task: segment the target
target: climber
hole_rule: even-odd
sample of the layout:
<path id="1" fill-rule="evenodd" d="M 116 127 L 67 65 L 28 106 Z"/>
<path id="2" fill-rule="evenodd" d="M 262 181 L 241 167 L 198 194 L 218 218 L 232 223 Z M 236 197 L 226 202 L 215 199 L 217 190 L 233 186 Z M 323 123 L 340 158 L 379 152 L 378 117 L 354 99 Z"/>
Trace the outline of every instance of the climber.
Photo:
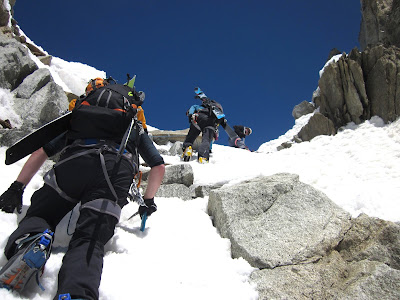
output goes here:
<path id="1" fill-rule="evenodd" d="M 165 169 L 163 160 L 139 121 L 134 121 L 138 106 L 142 104 L 142 95 L 127 85 L 112 84 L 98 87 L 84 97 L 77 100 L 72 112 L 72 119 L 68 131 L 55 139 L 66 140 L 67 145 L 61 152 L 60 160 L 44 177 L 45 185 L 33 194 L 30 207 L 16 230 L 9 236 L 4 253 L 9 261 L 0 271 L 0 286 L 9 290 L 22 291 L 31 277 L 42 272 L 49 256 L 56 226 L 61 220 L 77 203 L 81 203 L 80 215 L 58 276 L 58 287 L 56 299 L 98 299 L 104 252 L 104 246 L 113 235 L 122 208 L 128 203 L 127 199 L 131 185 L 139 169 L 137 152 L 151 168 L 147 187 L 143 197 L 145 202 L 139 207 L 139 213 L 142 218 L 149 216 L 157 210 L 154 197 L 161 183 Z M 0 209 L 11 212 L 16 208 L 19 213 L 22 207 L 22 193 L 25 186 L 47 158 L 60 151 L 63 143 L 54 140 L 33 153 L 21 171 L 17 179 L 0 198 Z M 105 117 L 110 121 L 103 127 Z"/>
<path id="2" fill-rule="evenodd" d="M 245 143 L 245 138 L 251 134 L 252 133 L 252 129 L 248 127 L 246 127 L 242 125 L 234 125 L 233 128 L 238 137 L 241 139 L 242 143 L 243 144 L 238 145 L 236 139 L 229 138 L 228 142 L 231 147 L 242 148 Z M 246 149 L 248 149 L 247 147 L 246 145 Z"/>
<path id="3" fill-rule="evenodd" d="M 189 131 L 183 144 L 183 152 L 182 159 L 185 161 L 189 161 L 192 155 L 193 149 L 193 144 L 196 138 L 202 133 L 202 141 L 198 150 L 198 163 L 208 163 L 210 154 L 211 144 L 216 135 L 218 126 L 224 123 L 224 117 L 218 118 L 215 112 L 223 114 L 223 109 L 221 105 L 214 100 L 207 99 L 203 100 L 201 105 L 192 105 L 186 113 L 188 117 L 190 125 Z"/>

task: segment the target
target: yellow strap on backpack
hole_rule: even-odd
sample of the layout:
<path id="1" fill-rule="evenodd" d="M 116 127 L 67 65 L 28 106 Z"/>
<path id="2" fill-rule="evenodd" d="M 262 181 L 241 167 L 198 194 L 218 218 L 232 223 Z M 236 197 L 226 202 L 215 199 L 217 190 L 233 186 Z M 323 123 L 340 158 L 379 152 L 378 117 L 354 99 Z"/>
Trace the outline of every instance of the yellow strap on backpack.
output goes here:
<path id="1" fill-rule="evenodd" d="M 76 104 L 77 99 L 74 99 L 70 101 L 68 110 L 71 111 L 73 110 Z"/>
<path id="2" fill-rule="evenodd" d="M 146 121 L 143 108 L 140 105 L 137 110 L 137 119 L 141 122 L 144 129 L 147 129 Z"/>

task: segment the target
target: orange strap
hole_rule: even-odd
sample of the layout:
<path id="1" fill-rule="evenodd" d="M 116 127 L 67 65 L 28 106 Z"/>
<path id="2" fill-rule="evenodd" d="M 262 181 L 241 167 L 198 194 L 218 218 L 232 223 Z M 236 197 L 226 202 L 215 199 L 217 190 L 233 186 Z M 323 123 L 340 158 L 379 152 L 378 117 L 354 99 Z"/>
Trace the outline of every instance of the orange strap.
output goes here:
<path id="1" fill-rule="evenodd" d="M 140 171 L 136 174 L 139 175 L 137 186 L 137 188 L 139 188 L 141 183 L 142 177 L 142 172 Z"/>

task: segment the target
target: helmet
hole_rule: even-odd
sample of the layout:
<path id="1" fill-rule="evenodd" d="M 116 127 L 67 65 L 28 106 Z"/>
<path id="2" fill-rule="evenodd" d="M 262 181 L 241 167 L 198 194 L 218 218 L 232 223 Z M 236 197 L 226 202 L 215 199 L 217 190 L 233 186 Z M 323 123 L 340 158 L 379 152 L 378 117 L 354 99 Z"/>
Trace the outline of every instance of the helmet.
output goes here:
<path id="1" fill-rule="evenodd" d="M 99 88 L 107 85 L 108 83 L 109 82 L 105 79 L 97 77 L 98 78 L 93 79 L 89 81 L 87 86 L 85 90 L 86 94 L 88 94 L 93 90 L 97 88 Z"/>
<path id="2" fill-rule="evenodd" d="M 244 128 L 245 134 L 246 136 L 250 135 L 252 133 L 252 129 L 250 127 L 246 127 Z"/>

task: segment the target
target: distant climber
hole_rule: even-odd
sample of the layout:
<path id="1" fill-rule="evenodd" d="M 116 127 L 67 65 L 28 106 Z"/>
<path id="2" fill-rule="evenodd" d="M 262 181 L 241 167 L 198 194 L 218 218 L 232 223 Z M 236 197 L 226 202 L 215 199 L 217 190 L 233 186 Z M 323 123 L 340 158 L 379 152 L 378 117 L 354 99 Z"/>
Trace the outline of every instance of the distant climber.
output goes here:
<path id="1" fill-rule="evenodd" d="M 202 101 L 201 105 L 193 104 L 186 113 L 189 119 L 190 126 L 189 131 L 183 144 L 183 149 L 182 159 L 187 162 L 191 159 L 193 151 L 193 144 L 196 138 L 202 133 L 202 141 L 198 150 L 198 163 L 208 163 L 213 141 L 218 139 L 218 128 L 220 124 L 236 147 L 244 149 L 248 149 L 242 140 L 234 130 L 229 125 L 224 115 L 222 105 L 216 101 L 208 98 L 200 88 L 196 87 L 195 90 L 196 96 L 194 97 Z M 251 129 L 248 129 L 245 133 L 251 134 Z"/>
<path id="2" fill-rule="evenodd" d="M 218 102 L 208 99 L 207 101 L 203 101 L 201 105 L 192 105 L 186 114 L 187 114 L 190 125 L 189 131 L 183 144 L 183 152 L 182 159 L 185 161 L 189 161 L 192 156 L 193 150 L 193 144 L 196 138 L 202 133 L 202 141 L 198 149 L 198 162 L 203 164 L 209 162 L 210 151 L 212 142 L 216 135 L 218 126 L 224 123 L 224 117 L 218 118 L 213 111 L 217 111 L 223 114 L 223 108 Z"/>
<path id="3" fill-rule="evenodd" d="M 228 142 L 231 147 L 241 148 L 245 148 L 243 146 L 245 143 L 245 138 L 251 134 L 252 133 L 252 129 L 250 127 L 246 127 L 242 125 L 234 125 L 233 128 L 235 132 L 238 136 L 241 139 L 242 143 L 238 144 L 237 140 L 233 138 L 229 138 Z M 246 145 L 245 147 L 247 149 L 248 149 Z"/>

